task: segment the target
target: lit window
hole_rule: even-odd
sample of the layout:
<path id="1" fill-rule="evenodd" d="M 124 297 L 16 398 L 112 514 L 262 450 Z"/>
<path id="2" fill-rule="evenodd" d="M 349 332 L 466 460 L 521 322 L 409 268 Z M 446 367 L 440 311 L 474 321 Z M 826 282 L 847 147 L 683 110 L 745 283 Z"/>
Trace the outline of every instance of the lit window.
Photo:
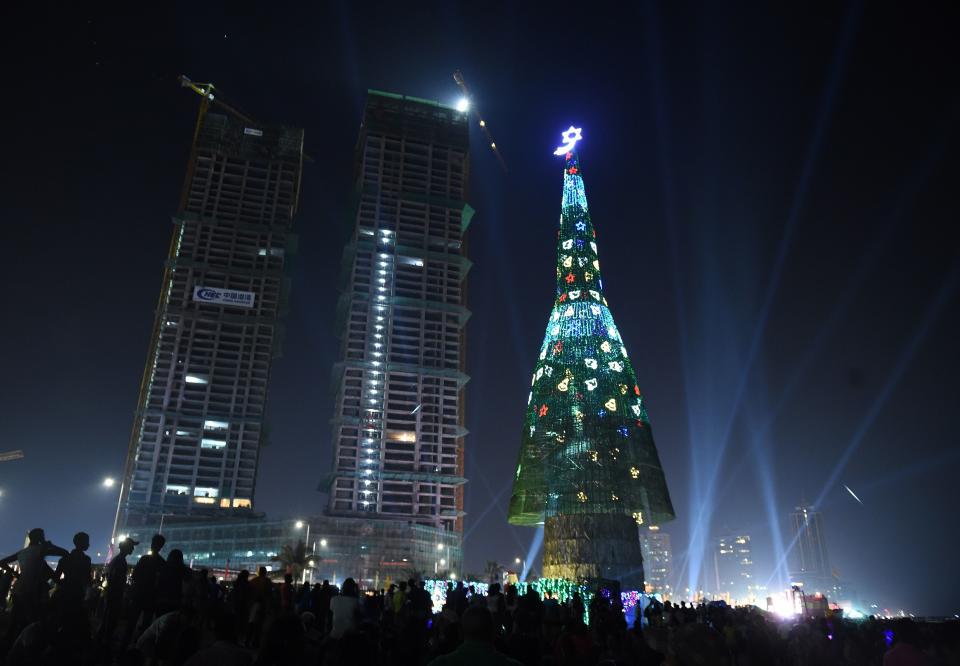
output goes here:
<path id="1" fill-rule="evenodd" d="M 194 501 L 199 504 L 211 504 L 209 505 L 215 504 L 216 500 L 211 497 L 195 497 Z"/>
<path id="2" fill-rule="evenodd" d="M 229 423 L 227 422 L 212 420 L 204 420 L 204 430 L 225 430 L 229 428 Z"/>
<path id="3" fill-rule="evenodd" d="M 188 431 L 178 429 L 177 431 L 176 429 L 176 435 L 181 437 L 185 436 L 189 436 L 192 434 Z"/>
<path id="4" fill-rule="evenodd" d="M 252 504 L 250 499 L 242 499 L 238 498 L 233 500 L 233 508 L 251 508 Z"/>
<path id="5" fill-rule="evenodd" d="M 217 497 L 220 491 L 216 488 L 210 487 L 195 487 L 194 492 L 194 497 Z"/>
<path id="6" fill-rule="evenodd" d="M 207 378 L 202 376 L 188 374 L 185 378 L 186 383 L 191 384 L 207 384 L 209 383 Z"/>
<path id="7" fill-rule="evenodd" d="M 171 494 L 184 495 L 189 493 L 189 486 L 168 484 L 166 487 L 166 492 Z"/>
<path id="8" fill-rule="evenodd" d="M 230 506 L 230 500 L 226 498 L 224 498 L 220 500 L 220 507 L 223 508 L 229 508 Z"/>
<path id="9" fill-rule="evenodd" d="M 201 449 L 213 449 L 217 450 L 222 449 L 226 447 L 226 442 L 219 440 L 207 438 L 203 438 L 201 441 Z"/>

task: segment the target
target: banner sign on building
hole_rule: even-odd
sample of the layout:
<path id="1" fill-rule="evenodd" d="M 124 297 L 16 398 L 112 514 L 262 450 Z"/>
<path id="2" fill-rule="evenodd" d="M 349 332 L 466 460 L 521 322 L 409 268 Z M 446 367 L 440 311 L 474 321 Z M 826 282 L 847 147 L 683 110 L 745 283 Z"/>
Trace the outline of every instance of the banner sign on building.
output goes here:
<path id="1" fill-rule="evenodd" d="M 193 300 L 204 303 L 228 305 L 250 308 L 254 306 L 254 298 L 255 294 L 252 292 L 196 286 L 193 295 Z"/>

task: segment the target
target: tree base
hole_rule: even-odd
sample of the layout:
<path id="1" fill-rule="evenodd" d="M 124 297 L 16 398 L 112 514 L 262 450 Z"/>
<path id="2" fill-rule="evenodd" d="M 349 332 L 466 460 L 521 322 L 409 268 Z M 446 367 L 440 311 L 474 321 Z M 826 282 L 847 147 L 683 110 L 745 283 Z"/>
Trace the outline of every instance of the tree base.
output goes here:
<path id="1" fill-rule="evenodd" d="M 584 515 L 560 515 L 547 518 L 544 527 L 543 578 L 561 578 L 574 581 L 598 579 L 619 580 L 623 590 L 643 590 L 644 574 L 637 522 L 631 516 L 610 514 L 588 514 Z"/>

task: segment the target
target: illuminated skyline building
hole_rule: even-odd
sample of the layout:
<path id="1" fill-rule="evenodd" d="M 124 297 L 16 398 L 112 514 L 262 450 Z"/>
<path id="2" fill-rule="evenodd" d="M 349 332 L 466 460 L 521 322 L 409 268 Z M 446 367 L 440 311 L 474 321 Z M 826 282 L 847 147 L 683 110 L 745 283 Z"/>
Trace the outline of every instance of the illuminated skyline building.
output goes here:
<path id="1" fill-rule="evenodd" d="M 830 565 L 823 528 L 821 513 L 810 506 L 803 503 L 790 514 L 790 522 L 795 543 L 789 557 L 791 582 L 802 584 L 807 591 L 818 591 L 826 593 L 834 588 L 836 581 Z"/>
<path id="2" fill-rule="evenodd" d="M 396 529 L 411 524 L 457 535 L 455 548 L 433 568 L 444 571 L 458 558 L 463 525 L 464 443 L 464 387 L 469 378 L 465 373 L 466 277 L 472 263 L 466 258 L 465 236 L 473 211 L 466 201 L 468 181 L 468 114 L 433 101 L 369 90 L 356 153 L 356 187 L 358 198 L 343 259 L 341 293 L 337 309 L 340 350 L 334 369 L 336 400 L 333 422 L 333 470 L 324 486 L 329 489 L 328 516 L 392 522 Z M 410 538 L 423 540 L 422 530 Z"/>
<path id="3" fill-rule="evenodd" d="M 645 591 L 649 594 L 659 593 L 665 597 L 669 597 L 673 594 L 672 579 L 672 564 L 673 558 L 670 534 L 662 530 L 659 526 L 652 525 L 640 529 L 641 550 L 643 558 L 645 578 Z"/>
<path id="4" fill-rule="evenodd" d="M 754 578 L 751 539 L 749 535 L 742 533 L 721 536 L 716 539 L 714 550 L 714 574 L 715 596 L 734 602 L 746 602 L 756 596 L 756 584 Z"/>
<path id="5" fill-rule="evenodd" d="M 257 468 L 265 430 L 264 419 L 271 364 L 279 352 L 281 321 L 289 291 L 284 266 L 295 241 L 291 229 L 298 202 L 302 161 L 303 130 L 259 125 L 237 116 L 208 112 L 213 93 L 203 96 L 180 204 L 174 217 L 172 238 L 163 273 L 158 304 L 129 447 L 114 530 L 180 517 L 238 517 L 252 514 Z"/>
<path id="6" fill-rule="evenodd" d="M 564 157 L 561 215 L 556 236 L 556 291 L 545 334 L 533 371 L 509 511 L 509 521 L 515 525 L 544 526 L 543 577 L 573 580 L 617 579 L 625 589 L 642 590 L 644 579 L 638 525 L 661 524 L 675 517 L 638 382 L 624 341 L 607 304 L 599 261 L 597 233 L 591 220 L 576 145 L 582 130 L 572 127 L 563 134 L 564 143 L 554 154 Z"/>

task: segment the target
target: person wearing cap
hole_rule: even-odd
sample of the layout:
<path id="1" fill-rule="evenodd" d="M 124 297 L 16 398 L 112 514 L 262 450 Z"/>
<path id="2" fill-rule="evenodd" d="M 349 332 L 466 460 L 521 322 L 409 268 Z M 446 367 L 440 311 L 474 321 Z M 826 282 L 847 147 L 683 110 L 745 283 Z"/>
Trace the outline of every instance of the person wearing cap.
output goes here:
<path id="1" fill-rule="evenodd" d="M 19 564 L 19 573 L 12 594 L 13 599 L 12 618 L 7 637 L 15 638 L 22 628 L 40 618 L 43 603 L 46 599 L 49 591 L 48 582 L 53 576 L 53 571 L 46 563 L 46 558 L 52 556 L 65 557 L 69 552 L 46 540 L 44 532 L 41 528 L 33 528 L 28 534 L 28 543 L 27 547 L 0 560 L 0 568 L 10 572 L 9 564 L 15 561 Z"/>
<path id="2" fill-rule="evenodd" d="M 128 537 L 119 542 L 118 553 L 109 563 L 106 570 L 106 602 L 104 614 L 99 633 L 99 639 L 102 644 L 108 644 L 112 637 L 122 611 L 128 568 L 126 557 L 133 552 L 135 546 L 140 543 Z"/>

